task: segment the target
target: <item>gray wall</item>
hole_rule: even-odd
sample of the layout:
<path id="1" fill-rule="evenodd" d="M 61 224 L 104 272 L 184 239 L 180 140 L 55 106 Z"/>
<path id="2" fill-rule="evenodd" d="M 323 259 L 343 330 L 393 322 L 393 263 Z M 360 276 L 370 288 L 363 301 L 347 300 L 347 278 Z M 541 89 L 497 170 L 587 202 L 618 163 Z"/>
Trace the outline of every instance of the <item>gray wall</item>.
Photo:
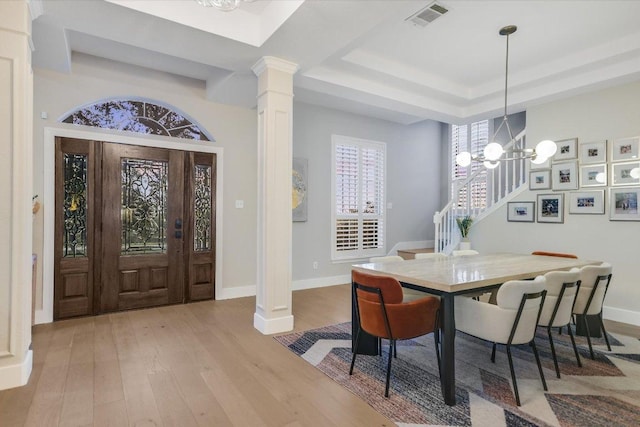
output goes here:
<path id="1" fill-rule="evenodd" d="M 83 105 L 114 97 L 139 97 L 162 102 L 182 111 L 211 133 L 216 140 L 213 144 L 224 149 L 223 226 L 223 271 L 222 284 L 224 288 L 255 287 L 256 281 L 257 226 L 256 213 L 257 175 L 256 171 L 257 159 L 257 122 L 255 110 L 216 104 L 206 100 L 203 82 L 179 77 L 82 55 L 74 55 L 73 73 L 65 74 L 35 69 L 34 78 L 34 194 L 43 194 L 43 131 L 44 127 L 56 127 L 58 118 Z M 41 260 L 43 249 L 43 215 L 39 214 L 34 221 L 34 250 Z M 38 272 L 38 285 L 36 295 L 36 303 L 39 309 L 42 303 L 42 267 Z M 244 209 L 235 209 L 235 200 L 244 200 Z M 47 112 L 48 119 L 40 120 L 41 112 Z M 52 207 L 43 205 L 43 211 Z"/>
<path id="2" fill-rule="evenodd" d="M 308 174 L 308 221 L 293 223 L 293 281 L 349 275 L 351 262 L 333 263 L 330 258 L 331 246 L 331 135 L 335 134 L 378 141 L 387 142 L 387 203 L 392 203 L 392 209 L 387 210 L 387 230 L 386 251 L 390 250 L 396 243 L 407 241 L 430 240 L 434 239 L 433 213 L 440 208 L 441 162 L 441 122 L 426 121 L 406 126 L 297 102 L 294 107 L 293 148 L 294 157 L 300 157 L 309 159 Z M 313 270 L 313 261 L 318 261 L 319 269 Z"/>
<path id="3" fill-rule="evenodd" d="M 474 225 L 471 232 L 473 247 L 483 252 L 512 251 L 522 253 L 529 253 L 534 250 L 543 250 L 574 253 L 583 258 L 608 261 L 613 264 L 613 280 L 605 301 L 604 317 L 640 326 L 640 289 L 637 271 L 638 256 L 637 241 L 640 234 L 640 222 L 609 221 L 608 191 L 605 197 L 605 215 L 577 215 L 568 213 L 568 202 L 569 192 L 563 192 L 565 199 L 564 224 L 532 223 L 515 223 L 506 221 L 506 206 Z M 558 140 L 577 137 L 579 142 L 591 142 L 640 135 L 640 81 L 533 107 L 527 111 L 527 139 L 529 148 L 544 139 Z M 527 191 L 517 196 L 516 201 L 537 201 L 537 195 L 554 192 L 550 190 Z"/>

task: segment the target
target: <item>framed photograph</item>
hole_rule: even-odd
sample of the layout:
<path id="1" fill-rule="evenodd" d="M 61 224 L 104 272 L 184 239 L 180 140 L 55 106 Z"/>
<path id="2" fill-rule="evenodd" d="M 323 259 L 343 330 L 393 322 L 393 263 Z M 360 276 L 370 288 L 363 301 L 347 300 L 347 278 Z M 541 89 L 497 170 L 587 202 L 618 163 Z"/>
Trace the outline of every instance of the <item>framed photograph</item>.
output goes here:
<path id="1" fill-rule="evenodd" d="M 579 158 L 581 164 L 604 163 L 606 162 L 607 155 L 606 150 L 607 142 L 605 139 L 604 141 L 585 143 L 581 143 L 579 146 Z"/>
<path id="2" fill-rule="evenodd" d="M 569 161 L 571 162 L 554 163 L 551 170 L 552 176 L 552 190 L 578 190 L 578 161 Z"/>
<path id="3" fill-rule="evenodd" d="M 539 194 L 537 197 L 537 223 L 563 223 L 564 217 L 564 194 Z"/>
<path id="4" fill-rule="evenodd" d="M 636 161 L 634 162 L 620 163 L 612 164 L 611 180 L 612 186 L 627 185 L 636 185 L 640 184 L 640 161 Z"/>
<path id="5" fill-rule="evenodd" d="M 529 173 L 529 190 L 536 190 L 551 189 L 551 169 L 542 170 L 544 169 L 539 169 L 535 170 L 531 170 Z"/>
<path id="6" fill-rule="evenodd" d="M 640 142 L 640 137 L 632 137 L 630 138 L 626 138 L 614 140 L 611 146 L 611 161 L 613 162 L 631 160 L 639 160 Z"/>
<path id="7" fill-rule="evenodd" d="M 589 165 L 580 167 L 580 187 L 586 187 L 607 186 L 607 164 L 601 164 L 599 165 Z"/>
<path id="8" fill-rule="evenodd" d="M 534 222 L 535 216 L 535 202 L 531 201 L 527 201 L 525 202 L 508 202 L 507 205 L 508 212 L 507 215 L 507 220 L 510 222 Z"/>
<path id="9" fill-rule="evenodd" d="M 604 214 L 604 190 L 591 190 L 593 191 L 573 192 L 569 193 L 569 214 Z"/>
<path id="10" fill-rule="evenodd" d="M 556 153 L 553 157 L 554 162 L 558 161 L 562 161 L 577 158 L 577 146 L 578 138 L 572 138 L 568 139 L 556 141 L 557 149 Z"/>
<path id="11" fill-rule="evenodd" d="M 626 188 L 610 188 L 609 200 L 610 208 L 610 220 L 614 221 L 618 220 L 623 221 L 640 221 L 640 216 L 638 208 L 638 201 L 640 198 L 640 187 Z"/>

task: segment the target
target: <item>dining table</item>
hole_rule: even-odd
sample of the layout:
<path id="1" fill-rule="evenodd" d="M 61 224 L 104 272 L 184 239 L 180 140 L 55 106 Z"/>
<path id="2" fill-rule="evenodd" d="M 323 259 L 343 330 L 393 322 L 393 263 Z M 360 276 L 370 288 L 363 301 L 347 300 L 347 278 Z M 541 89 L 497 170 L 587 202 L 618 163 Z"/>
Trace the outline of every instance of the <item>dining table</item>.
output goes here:
<path id="1" fill-rule="evenodd" d="M 592 260 L 512 253 L 493 253 L 463 256 L 454 256 L 381 263 L 365 263 L 353 265 L 351 269 L 371 274 L 395 277 L 404 287 L 440 296 L 441 344 L 441 385 L 444 401 L 448 405 L 452 406 L 456 404 L 455 368 L 455 318 L 454 313 L 455 299 L 470 294 L 476 294 L 483 291 L 491 291 L 507 281 L 532 279 L 551 271 L 569 270 L 575 267 L 600 264 L 601 262 Z M 359 346 L 355 349 L 355 337 L 352 341 L 352 350 L 360 354 L 378 354 L 378 339 L 361 331 Z M 352 321 L 354 338 L 359 330 L 355 302 L 352 296 Z"/>

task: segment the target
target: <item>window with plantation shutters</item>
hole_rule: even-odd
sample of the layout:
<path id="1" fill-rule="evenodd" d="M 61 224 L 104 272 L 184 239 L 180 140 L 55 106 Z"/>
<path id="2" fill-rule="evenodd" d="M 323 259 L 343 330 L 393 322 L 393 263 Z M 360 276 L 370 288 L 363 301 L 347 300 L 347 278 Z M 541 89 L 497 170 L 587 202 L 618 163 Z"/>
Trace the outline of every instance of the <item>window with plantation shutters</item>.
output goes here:
<path id="1" fill-rule="evenodd" d="M 473 162 L 467 167 L 462 167 L 456 164 L 455 158 L 460 152 L 467 151 L 474 156 L 481 154 L 489 141 L 489 121 L 485 120 L 465 125 L 451 125 L 451 186 L 452 196 L 455 200 L 455 192 L 458 185 L 480 169 L 481 173 L 474 179 L 470 186 L 458 189 L 458 207 L 482 208 L 486 207 L 487 191 L 487 179 L 486 170 L 481 163 Z"/>
<path id="2" fill-rule="evenodd" d="M 335 135 L 332 138 L 332 198 L 333 202 L 332 221 L 332 259 L 346 259 L 361 258 L 384 254 L 385 206 L 385 161 L 386 145 L 382 143 Z"/>

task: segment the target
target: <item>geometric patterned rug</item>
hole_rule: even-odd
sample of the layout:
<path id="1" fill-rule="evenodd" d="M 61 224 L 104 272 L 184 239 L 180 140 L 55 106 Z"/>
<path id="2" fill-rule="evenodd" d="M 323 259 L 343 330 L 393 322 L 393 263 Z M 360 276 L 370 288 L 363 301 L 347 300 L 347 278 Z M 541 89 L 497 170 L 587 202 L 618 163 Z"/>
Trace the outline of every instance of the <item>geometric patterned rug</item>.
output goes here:
<path id="1" fill-rule="evenodd" d="M 586 338 L 575 336 L 583 367 L 578 367 L 566 329 L 561 336 L 554 332 L 554 341 L 562 379 L 557 379 L 545 329 L 539 328 L 536 341 L 549 391 L 543 391 L 534 356 L 529 346 L 513 346 L 512 351 L 522 406 L 517 407 L 513 393 L 505 347 L 498 345 L 495 364 L 490 362 L 491 344 L 459 332 L 456 336 L 456 406 L 450 407 L 443 403 L 432 335 L 397 342 L 398 357 L 392 363 L 389 399 L 384 397 L 384 389 L 389 343 L 383 343 L 383 356 L 358 356 L 352 377 L 348 374 L 351 357 L 351 322 L 313 330 L 277 336 L 276 340 L 366 402 L 376 410 L 402 427 L 421 426 L 640 426 L 640 339 L 617 334 L 607 334 L 613 351 L 608 352 L 603 338 L 592 338 L 596 359 L 590 359 Z"/>

